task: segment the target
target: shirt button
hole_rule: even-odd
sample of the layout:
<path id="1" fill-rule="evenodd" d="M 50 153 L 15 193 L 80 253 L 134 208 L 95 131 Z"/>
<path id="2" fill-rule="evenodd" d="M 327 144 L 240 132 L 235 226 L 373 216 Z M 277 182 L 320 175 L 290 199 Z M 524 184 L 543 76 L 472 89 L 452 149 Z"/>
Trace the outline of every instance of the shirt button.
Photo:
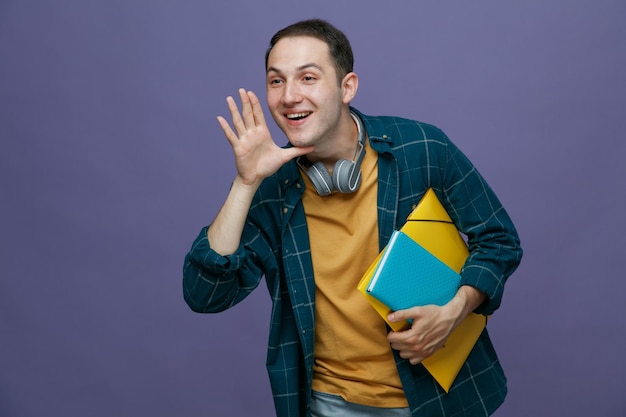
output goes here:
<path id="1" fill-rule="evenodd" d="M 288 208 L 283 208 L 283 213 L 286 214 L 288 213 Z"/>

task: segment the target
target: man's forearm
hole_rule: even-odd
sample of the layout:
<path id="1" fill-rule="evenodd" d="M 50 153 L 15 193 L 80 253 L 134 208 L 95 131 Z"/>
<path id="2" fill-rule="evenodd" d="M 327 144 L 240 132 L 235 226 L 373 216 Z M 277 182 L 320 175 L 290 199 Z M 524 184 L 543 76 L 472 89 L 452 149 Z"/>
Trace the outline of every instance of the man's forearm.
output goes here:
<path id="1" fill-rule="evenodd" d="M 459 288 L 454 298 L 450 301 L 449 306 L 453 308 L 457 309 L 457 320 L 456 325 L 460 324 L 469 314 L 480 306 L 487 298 L 483 292 L 474 287 L 466 285 L 464 285 Z"/>
<path id="2" fill-rule="evenodd" d="M 253 197 L 258 187 L 259 186 L 243 185 L 238 176 L 234 181 L 224 204 L 209 228 L 207 233 L 207 237 L 213 250 L 221 255 L 229 255 L 235 252 L 239 246 L 243 230 Z"/>

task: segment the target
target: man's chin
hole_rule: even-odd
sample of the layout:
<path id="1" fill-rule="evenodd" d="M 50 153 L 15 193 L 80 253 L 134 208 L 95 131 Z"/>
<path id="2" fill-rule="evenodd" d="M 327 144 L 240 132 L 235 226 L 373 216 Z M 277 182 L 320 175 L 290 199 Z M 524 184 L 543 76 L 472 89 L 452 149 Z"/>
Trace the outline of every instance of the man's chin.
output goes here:
<path id="1" fill-rule="evenodd" d="M 310 139 L 299 137 L 291 137 L 287 136 L 289 141 L 293 147 L 307 147 L 312 145 L 313 144 Z"/>

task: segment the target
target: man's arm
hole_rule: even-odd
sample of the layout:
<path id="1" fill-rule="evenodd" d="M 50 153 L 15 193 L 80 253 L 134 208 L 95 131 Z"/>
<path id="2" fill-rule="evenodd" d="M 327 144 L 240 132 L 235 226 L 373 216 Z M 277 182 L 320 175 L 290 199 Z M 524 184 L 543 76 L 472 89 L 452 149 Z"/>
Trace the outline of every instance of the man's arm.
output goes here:
<path id="1" fill-rule="evenodd" d="M 224 204 L 213 222 L 209 227 L 207 232 L 207 236 L 213 250 L 219 254 L 224 256 L 233 254 L 238 249 L 246 219 L 252 200 L 258 186 L 244 184 L 238 175 L 234 181 Z"/>
<path id="2" fill-rule="evenodd" d="M 313 147 L 301 148 L 280 148 L 274 143 L 268 130 L 260 103 L 254 93 L 240 89 L 241 113 L 232 97 L 226 98 L 232 118 L 232 128 L 223 117 L 218 117 L 218 121 L 234 152 L 237 173 L 225 202 L 210 227 L 204 228 L 192 245 L 190 252 L 186 255 L 183 271 L 183 292 L 185 300 L 192 310 L 199 312 L 216 312 L 225 310 L 243 299 L 258 283 L 264 271 L 242 267 L 242 259 L 246 258 L 241 243 L 241 239 L 254 196 L 263 180 L 278 170 L 284 163 L 297 156 L 311 151 Z"/>
<path id="3" fill-rule="evenodd" d="M 254 195 L 263 179 L 274 173 L 286 162 L 296 157 L 312 151 L 313 147 L 299 148 L 295 147 L 287 148 L 282 148 L 276 145 L 271 136 L 267 126 L 261 105 L 257 97 L 253 92 L 240 89 L 239 94 L 241 101 L 241 114 L 232 96 L 227 98 L 228 107 L 231 114 L 234 131 L 223 117 L 218 117 L 218 121 L 234 152 L 237 174 L 224 204 L 208 230 L 207 235 L 212 249 L 221 255 L 229 255 L 235 252 L 239 246 L 244 225 Z"/>
<path id="4" fill-rule="evenodd" d="M 459 230 L 467 236 L 470 253 L 461 271 L 461 283 L 456 295 L 449 303 L 443 306 L 422 306 L 395 312 L 393 320 L 413 319 L 411 328 L 403 332 L 393 332 L 388 335 L 388 339 L 394 349 L 399 351 L 400 356 L 415 364 L 431 355 L 444 344 L 449 335 L 472 311 L 487 315 L 491 314 L 499 307 L 506 280 L 519 264 L 522 254 L 518 236 L 512 221 L 491 189 L 469 160 L 438 128 L 427 133 L 438 140 L 429 141 L 431 159 L 440 162 L 432 164 L 433 168 L 429 173 L 440 189 L 442 202 Z"/>

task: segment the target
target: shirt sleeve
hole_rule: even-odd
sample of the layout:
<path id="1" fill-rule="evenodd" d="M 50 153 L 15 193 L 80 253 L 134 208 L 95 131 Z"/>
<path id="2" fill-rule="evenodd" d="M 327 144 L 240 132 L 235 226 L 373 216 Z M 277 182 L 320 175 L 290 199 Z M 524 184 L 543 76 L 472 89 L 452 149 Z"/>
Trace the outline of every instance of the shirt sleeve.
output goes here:
<path id="1" fill-rule="evenodd" d="M 208 227 L 204 227 L 194 242 L 184 261 L 183 274 L 183 293 L 185 301 L 193 311 L 206 313 L 222 311 L 240 302 L 257 287 L 262 276 L 260 272 L 254 273 L 247 262 L 248 257 L 242 243 L 233 255 L 223 256 L 211 249 L 207 234 Z"/>
<path id="2" fill-rule="evenodd" d="M 467 236 L 470 253 L 461 271 L 461 285 L 469 285 L 482 291 L 488 298 L 475 312 L 490 315 L 500 306 L 505 284 L 508 278 L 515 270 L 521 261 L 522 251 L 518 234 L 512 220 L 491 188 L 470 161 L 453 143 L 449 142 L 447 146 L 447 154 L 444 173 L 443 201 L 450 215 L 460 231 Z"/>

